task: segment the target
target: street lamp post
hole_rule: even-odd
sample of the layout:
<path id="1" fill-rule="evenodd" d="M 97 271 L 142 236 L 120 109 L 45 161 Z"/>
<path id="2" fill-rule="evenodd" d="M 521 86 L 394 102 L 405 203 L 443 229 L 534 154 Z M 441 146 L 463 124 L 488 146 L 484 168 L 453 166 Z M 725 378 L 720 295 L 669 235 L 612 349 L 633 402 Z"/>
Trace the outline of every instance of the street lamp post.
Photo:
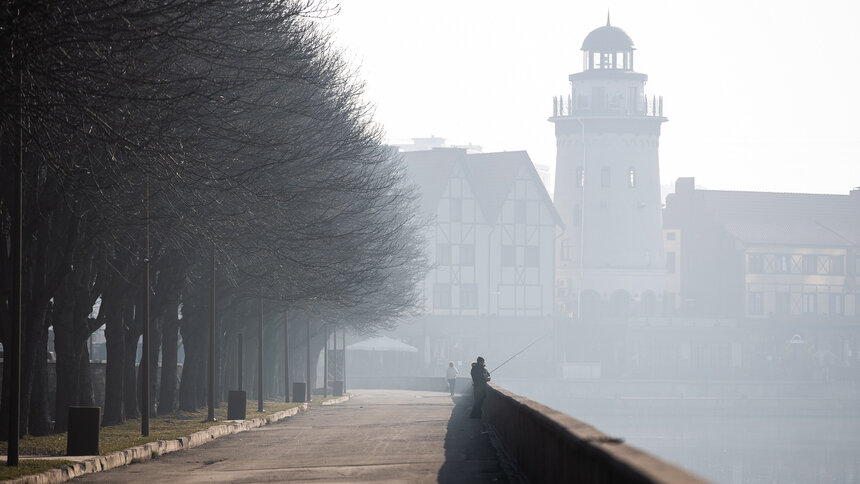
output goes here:
<path id="1" fill-rule="evenodd" d="M 306 327 L 306 333 L 307 338 L 306 345 L 306 373 L 307 382 L 306 389 L 306 401 L 310 403 L 311 397 L 311 363 L 310 365 L 311 358 L 310 354 L 311 348 L 310 340 L 311 336 L 311 329 L 310 331 L 311 324 L 310 317 L 308 317 Z"/>
<path id="2" fill-rule="evenodd" d="M 290 402 L 290 329 L 288 311 L 284 308 L 284 401 L 288 403 Z"/>
<path id="3" fill-rule="evenodd" d="M 211 279 L 210 310 L 209 333 L 208 338 L 209 346 L 207 375 L 208 379 L 207 400 L 208 412 L 206 421 L 215 421 L 214 409 L 215 405 L 214 389 L 215 383 L 215 329 L 216 311 L 215 307 L 216 303 L 216 279 L 215 248 L 214 243 L 211 249 Z"/>
<path id="4" fill-rule="evenodd" d="M 262 293 L 259 298 L 258 325 L 258 412 L 263 412 L 263 394 L 264 390 L 263 379 L 264 375 L 263 368 L 263 304 Z"/>

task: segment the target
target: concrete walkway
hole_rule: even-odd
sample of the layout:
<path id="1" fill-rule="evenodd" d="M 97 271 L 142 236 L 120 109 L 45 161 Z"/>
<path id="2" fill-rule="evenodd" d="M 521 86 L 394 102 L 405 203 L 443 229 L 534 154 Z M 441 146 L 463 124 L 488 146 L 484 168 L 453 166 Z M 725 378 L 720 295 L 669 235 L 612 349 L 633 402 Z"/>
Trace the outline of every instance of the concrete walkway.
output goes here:
<path id="1" fill-rule="evenodd" d="M 452 399 L 447 393 L 394 390 L 350 390 L 353 396 L 348 402 L 326 407 L 316 407 L 282 422 L 216 440 L 203 446 L 163 456 L 157 459 L 79 478 L 73 482 L 181 482 L 186 483 L 219 482 L 434 482 L 458 483 L 509 482 L 479 420 L 468 418 L 471 398 L 458 396 Z"/>

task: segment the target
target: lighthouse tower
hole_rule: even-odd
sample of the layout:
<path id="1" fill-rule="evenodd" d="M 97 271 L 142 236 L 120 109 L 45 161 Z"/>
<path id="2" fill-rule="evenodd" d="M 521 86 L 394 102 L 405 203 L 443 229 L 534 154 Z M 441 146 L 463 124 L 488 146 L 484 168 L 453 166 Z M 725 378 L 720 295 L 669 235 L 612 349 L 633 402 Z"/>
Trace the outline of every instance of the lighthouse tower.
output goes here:
<path id="1" fill-rule="evenodd" d="M 646 75 L 634 71 L 634 45 L 632 39 L 621 29 L 611 25 L 608 16 L 606 25 L 589 33 L 582 44 L 583 71 L 569 76 L 571 91 L 569 95 L 556 97 L 553 102 L 553 116 L 548 120 L 555 124 L 557 156 L 554 202 L 565 226 L 557 241 L 556 262 L 557 303 L 571 316 L 594 319 L 657 314 L 665 285 L 666 268 L 663 251 L 658 151 L 661 124 L 667 120 L 662 114 L 662 98 L 648 97 L 645 92 Z"/>

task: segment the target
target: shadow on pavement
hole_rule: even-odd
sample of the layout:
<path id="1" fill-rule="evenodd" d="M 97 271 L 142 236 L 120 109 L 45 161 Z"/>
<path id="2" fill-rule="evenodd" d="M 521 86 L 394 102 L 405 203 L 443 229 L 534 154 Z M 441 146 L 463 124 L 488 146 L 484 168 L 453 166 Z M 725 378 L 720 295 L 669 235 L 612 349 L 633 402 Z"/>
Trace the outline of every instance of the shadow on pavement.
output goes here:
<path id="1" fill-rule="evenodd" d="M 451 397 L 455 405 L 448 423 L 444 444 L 445 454 L 445 461 L 438 473 L 437 481 L 441 483 L 475 483 L 482 482 L 507 483 L 509 480 L 500 463 L 496 452 L 490 441 L 490 438 L 480 419 L 471 419 L 469 415 L 473 400 L 471 394 L 464 394 Z"/>

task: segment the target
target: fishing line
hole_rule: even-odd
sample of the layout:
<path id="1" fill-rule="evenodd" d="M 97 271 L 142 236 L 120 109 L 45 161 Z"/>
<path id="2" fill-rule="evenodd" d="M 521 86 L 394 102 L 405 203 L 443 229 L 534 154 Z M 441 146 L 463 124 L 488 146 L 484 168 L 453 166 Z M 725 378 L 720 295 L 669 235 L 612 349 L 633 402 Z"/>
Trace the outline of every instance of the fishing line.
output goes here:
<path id="1" fill-rule="evenodd" d="M 531 343 L 504 361 L 491 371 L 489 373 L 491 374 L 503 366 L 517 356 L 535 344 L 539 341 L 553 333 L 553 331 L 549 331 L 535 340 Z"/>

